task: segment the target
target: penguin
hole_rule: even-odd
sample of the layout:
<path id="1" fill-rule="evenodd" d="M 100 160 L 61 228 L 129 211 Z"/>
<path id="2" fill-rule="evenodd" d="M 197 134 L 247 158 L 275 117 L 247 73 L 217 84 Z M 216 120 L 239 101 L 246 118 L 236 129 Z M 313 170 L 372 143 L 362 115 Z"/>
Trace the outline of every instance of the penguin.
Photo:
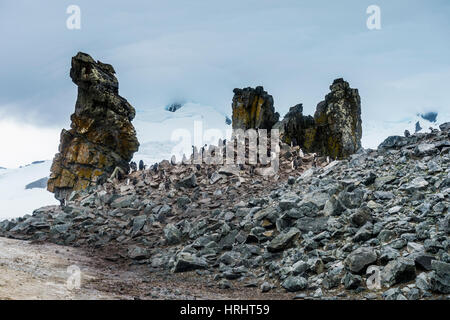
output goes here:
<path id="1" fill-rule="evenodd" d="M 145 170 L 145 165 L 142 159 L 141 161 L 140 159 L 139 164 L 139 170 L 141 171 Z"/>
<path id="2" fill-rule="evenodd" d="M 136 162 L 132 161 L 131 163 L 130 161 L 130 168 L 131 172 L 133 172 L 137 171 L 137 167 Z"/>

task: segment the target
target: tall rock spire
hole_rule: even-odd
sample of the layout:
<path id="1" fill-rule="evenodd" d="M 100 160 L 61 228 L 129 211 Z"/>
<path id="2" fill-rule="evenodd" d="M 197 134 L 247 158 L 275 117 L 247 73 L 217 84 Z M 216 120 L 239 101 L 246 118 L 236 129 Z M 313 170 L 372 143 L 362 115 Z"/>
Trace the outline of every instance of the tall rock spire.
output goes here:
<path id="1" fill-rule="evenodd" d="M 361 146 L 362 131 L 361 110 L 361 103 L 359 94 L 357 89 L 350 88 L 349 83 L 340 78 L 334 81 L 330 88 L 331 92 L 325 96 L 325 100 L 318 104 L 316 110 L 314 117 L 316 125 L 316 131 L 313 146 L 314 151 L 336 158 L 345 158 L 356 152 Z"/>
<path id="2" fill-rule="evenodd" d="M 87 54 L 79 52 L 72 60 L 72 66 L 70 72 L 71 79 L 78 87 L 78 95 L 75 107 L 75 111 L 71 116 L 71 130 L 62 129 L 59 150 L 54 158 L 48 183 L 48 190 L 55 193 L 57 199 L 63 199 L 73 190 L 85 189 L 102 181 L 118 167 L 128 173 L 130 160 L 139 147 L 135 129 L 131 122 L 135 116 L 135 109 L 118 92 L 119 86 L 114 69 L 111 65 L 96 61 Z"/>

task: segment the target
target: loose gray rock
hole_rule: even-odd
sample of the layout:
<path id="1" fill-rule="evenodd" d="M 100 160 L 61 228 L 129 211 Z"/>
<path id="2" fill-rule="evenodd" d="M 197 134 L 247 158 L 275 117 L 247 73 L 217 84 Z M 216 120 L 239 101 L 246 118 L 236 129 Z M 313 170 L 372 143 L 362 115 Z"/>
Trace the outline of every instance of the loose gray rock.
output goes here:
<path id="1" fill-rule="evenodd" d="M 377 260 L 377 255 L 375 251 L 371 248 L 364 247 L 360 247 L 348 255 L 344 262 L 345 266 L 353 273 L 360 273 L 364 272 L 365 267 L 373 263 Z"/>
<path id="2" fill-rule="evenodd" d="M 281 285 L 285 289 L 290 292 L 295 292 L 303 290 L 307 288 L 308 284 L 307 280 L 304 278 L 300 276 L 290 276 L 284 280 Z"/>
<path id="3" fill-rule="evenodd" d="M 430 276 L 430 286 L 431 290 L 437 292 L 446 294 L 450 293 L 450 264 L 441 261 L 433 260 L 431 264 L 433 271 Z"/>
<path id="4" fill-rule="evenodd" d="M 261 285 L 260 290 L 261 288 L 261 292 L 265 293 L 270 291 L 272 289 L 272 285 L 270 283 L 266 282 L 265 282 Z"/>
<path id="5" fill-rule="evenodd" d="M 349 272 L 347 272 L 342 280 L 342 282 L 344 285 L 345 289 L 349 290 L 356 289 L 362 284 L 362 277 L 358 275 L 355 275 Z"/>
<path id="6" fill-rule="evenodd" d="M 176 226 L 172 224 L 168 224 L 163 230 L 165 238 L 168 244 L 171 245 L 179 244 L 181 241 L 181 236 L 182 236 L 181 232 Z"/>
<path id="7" fill-rule="evenodd" d="M 197 182 L 195 174 L 192 174 L 180 180 L 177 184 L 178 187 L 191 188 L 193 188 L 197 186 Z"/>
<path id="8" fill-rule="evenodd" d="M 177 256 L 174 268 L 175 273 L 179 272 L 183 272 L 195 270 L 200 269 L 204 269 L 208 268 L 208 263 L 205 259 L 201 257 L 197 257 L 194 255 L 190 253 L 186 252 L 180 252 Z"/>
<path id="9" fill-rule="evenodd" d="M 294 243 L 296 239 L 300 236 L 300 232 L 299 230 L 295 228 L 291 228 L 288 232 L 279 234 L 279 235 L 272 240 L 267 247 L 268 252 L 278 252 L 282 251 Z"/>
<path id="10" fill-rule="evenodd" d="M 383 283 L 388 286 L 391 286 L 395 284 L 407 282 L 415 279 L 416 275 L 415 263 L 412 259 L 402 258 L 397 259 L 389 262 L 382 271 L 381 276 Z"/>
<path id="11" fill-rule="evenodd" d="M 136 260 L 140 260 L 148 258 L 149 253 L 148 250 L 139 246 L 131 246 L 128 250 L 128 256 L 132 259 Z"/>
<path id="12" fill-rule="evenodd" d="M 384 292 L 383 291 L 382 297 L 386 300 L 407 300 L 407 298 L 403 295 L 402 291 L 398 288 L 392 288 L 388 290 Z"/>

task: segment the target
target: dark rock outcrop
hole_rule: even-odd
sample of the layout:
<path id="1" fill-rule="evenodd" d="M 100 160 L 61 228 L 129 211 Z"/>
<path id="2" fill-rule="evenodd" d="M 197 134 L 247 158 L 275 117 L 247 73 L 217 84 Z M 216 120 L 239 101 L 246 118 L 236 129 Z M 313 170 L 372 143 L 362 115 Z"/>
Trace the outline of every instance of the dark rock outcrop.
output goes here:
<path id="1" fill-rule="evenodd" d="M 290 108 L 289 112 L 285 116 L 283 120 L 278 123 L 273 127 L 279 129 L 283 137 L 283 141 L 288 144 L 304 146 L 306 141 L 312 138 L 311 135 L 315 134 L 315 122 L 313 116 L 303 116 L 303 106 L 301 103 Z"/>
<path id="2" fill-rule="evenodd" d="M 232 105 L 232 125 L 233 129 L 266 129 L 270 130 L 279 119 L 279 114 L 275 112 L 274 106 L 273 97 L 264 90 L 262 86 L 259 86 L 255 88 L 233 89 L 234 95 Z"/>
<path id="3" fill-rule="evenodd" d="M 415 125 L 415 133 L 420 132 L 422 129 L 421 125 L 420 127 L 420 123 L 418 120 Z"/>
<path id="4" fill-rule="evenodd" d="M 450 131 L 450 122 L 446 122 L 442 124 L 439 127 L 441 131 Z"/>
<path id="5" fill-rule="evenodd" d="M 314 117 L 303 115 L 303 108 L 301 104 L 295 106 L 290 109 L 283 120 L 274 126 L 280 130 L 282 139 L 285 143 L 297 145 L 308 152 L 313 152 L 339 159 L 346 158 L 361 148 L 362 127 L 361 124 L 361 108 L 360 97 L 357 89 L 352 89 L 347 82 L 341 78 L 335 80 L 330 87 L 331 92 L 326 96 L 324 101 L 320 102 L 317 107 Z"/>
<path id="6" fill-rule="evenodd" d="M 114 69 L 111 65 L 96 61 L 89 55 L 81 52 L 72 58 L 70 74 L 72 80 L 78 87 L 78 95 L 74 112 L 71 117 L 71 130 L 62 129 L 59 151 L 54 158 L 47 187 L 50 192 L 54 192 L 57 199 L 63 199 L 73 190 L 80 190 L 104 180 L 118 167 L 127 173 L 129 169 L 129 162 L 139 146 L 135 129 L 131 123 L 135 115 L 135 110 L 118 92 L 119 86 Z"/>
<path id="7" fill-rule="evenodd" d="M 361 148 L 362 127 L 361 114 L 361 106 L 360 97 L 357 89 L 352 89 L 347 82 L 341 78 L 335 80 L 330 87 L 331 92 L 326 96 L 324 101 L 320 102 L 317 107 L 314 117 L 316 125 L 316 130 L 314 138 L 310 145 L 307 140 L 305 144 L 306 149 L 311 150 L 328 155 L 334 158 L 345 158 L 354 153 Z"/>
<path id="8" fill-rule="evenodd" d="M 170 112 L 175 112 L 183 106 L 183 104 L 181 103 L 176 102 L 174 103 L 173 103 L 169 105 L 167 105 L 165 109 Z"/>

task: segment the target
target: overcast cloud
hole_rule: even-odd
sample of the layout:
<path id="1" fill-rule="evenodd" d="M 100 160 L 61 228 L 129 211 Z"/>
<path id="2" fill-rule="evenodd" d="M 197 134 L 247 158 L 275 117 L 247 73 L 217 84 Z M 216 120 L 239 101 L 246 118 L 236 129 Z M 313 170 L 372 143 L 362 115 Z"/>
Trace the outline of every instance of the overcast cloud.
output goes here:
<path id="1" fill-rule="evenodd" d="M 24 121 L 36 127 L 59 131 L 63 127 L 68 127 L 76 98 L 76 87 L 69 78 L 70 58 L 81 50 L 115 67 L 120 84 L 120 92 L 138 111 L 159 107 L 177 100 L 190 101 L 214 106 L 231 115 L 232 88 L 261 85 L 274 97 L 276 109 L 283 115 L 293 105 L 303 102 L 306 113 L 313 113 L 317 104 L 326 94 L 333 79 L 343 77 L 354 87 L 359 89 L 362 100 L 363 121 L 388 118 L 401 119 L 417 112 L 449 110 L 447 94 L 450 81 L 450 42 L 448 38 L 450 27 L 450 2 L 446 0 L 423 1 L 401 0 L 392 1 L 364 0 L 328 1 L 245 0 L 141 1 L 40 1 L 0 0 L 0 31 L 2 42 L 0 53 L 0 120 L 20 126 Z M 368 30 L 366 26 L 366 8 L 373 3 L 381 7 L 382 30 Z M 71 3 L 81 7 L 81 30 L 66 29 L 66 9 Z M 0 165 L 6 161 L 5 142 L 0 140 Z"/>

